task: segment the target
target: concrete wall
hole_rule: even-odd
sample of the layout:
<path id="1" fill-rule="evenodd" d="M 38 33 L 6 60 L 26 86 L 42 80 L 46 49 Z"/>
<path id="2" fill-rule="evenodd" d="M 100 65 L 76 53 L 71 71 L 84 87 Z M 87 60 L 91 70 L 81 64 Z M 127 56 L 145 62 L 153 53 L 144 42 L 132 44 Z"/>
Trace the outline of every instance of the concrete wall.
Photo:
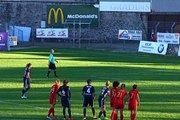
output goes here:
<path id="1" fill-rule="evenodd" d="M 84 37 L 89 38 L 87 37 L 95 38 L 99 40 L 106 40 L 110 39 L 117 40 L 117 36 L 119 28 L 120 29 L 126 29 L 143 30 L 143 33 L 146 34 L 147 24 L 143 24 L 147 22 L 147 15 L 143 15 L 140 13 L 131 13 L 111 12 L 100 12 L 100 18 L 99 23 L 100 23 L 98 28 L 91 28 L 91 30 L 86 29 L 88 28 L 82 30 L 82 37 Z M 38 3 L 32 2 L 1 2 L 0 5 L 0 23 L 3 24 L 8 23 L 11 25 L 15 25 L 33 27 L 33 33 L 36 27 L 40 27 L 40 21 L 43 20 L 47 21 L 47 11 L 46 6 L 51 3 L 44 3 L 36 2 Z M 70 33 L 71 38 L 73 33 L 72 29 L 71 28 Z M 77 38 L 78 36 L 78 30 L 77 28 L 76 32 Z"/>
<path id="2" fill-rule="evenodd" d="M 6 3 L 0 3 L 0 12 L 1 10 L 0 15 L 1 16 L 0 21 L 2 23 L 7 22 L 7 23 L 15 25 L 21 25 L 30 26 L 30 27 L 34 26 L 37 21 L 38 23 L 41 18 L 42 20 L 42 4 L 38 3 L 28 2 L 27 3 L 15 2 L 12 3 L 10 2 Z"/>

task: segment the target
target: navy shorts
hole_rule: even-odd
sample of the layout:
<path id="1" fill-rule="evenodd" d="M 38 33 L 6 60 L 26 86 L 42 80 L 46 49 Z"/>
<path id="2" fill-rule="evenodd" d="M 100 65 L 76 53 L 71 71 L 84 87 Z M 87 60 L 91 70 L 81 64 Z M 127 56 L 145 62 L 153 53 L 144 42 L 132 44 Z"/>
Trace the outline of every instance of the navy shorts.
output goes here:
<path id="1" fill-rule="evenodd" d="M 49 69 L 54 70 L 56 69 L 56 65 L 54 63 L 50 63 L 49 65 Z"/>
<path id="2" fill-rule="evenodd" d="M 61 99 L 62 108 L 63 107 L 71 108 L 70 107 L 70 103 L 69 99 Z"/>
<path id="3" fill-rule="evenodd" d="M 88 105 L 92 107 L 94 107 L 94 100 L 91 98 L 87 99 L 89 98 L 84 98 L 83 107 L 87 107 Z"/>
<path id="4" fill-rule="evenodd" d="M 103 97 L 99 97 L 98 101 L 99 105 L 100 108 L 104 107 L 105 103 L 105 99 Z"/>
<path id="5" fill-rule="evenodd" d="M 30 86 L 30 79 L 25 77 L 23 79 L 24 87 L 26 87 L 26 88 Z"/>

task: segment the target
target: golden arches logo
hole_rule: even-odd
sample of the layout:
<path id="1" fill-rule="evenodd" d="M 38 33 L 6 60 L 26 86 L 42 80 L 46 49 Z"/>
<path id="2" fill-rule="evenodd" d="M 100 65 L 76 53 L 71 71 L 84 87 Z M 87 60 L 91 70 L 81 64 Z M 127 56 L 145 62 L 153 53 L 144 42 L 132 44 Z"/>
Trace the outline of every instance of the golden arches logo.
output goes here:
<path id="1" fill-rule="evenodd" d="M 49 11 L 48 16 L 48 24 L 52 23 L 51 22 L 51 16 L 53 12 L 54 14 L 54 19 L 55 23 L 58 23 L 58 14 L 60 11 L 61 18 L 61 22 L 63 25 L 64 21 L 64 16 L 63 12 L 61 8 L 59 8 L 55 10 L 55 8 L 51 8 Z"/>

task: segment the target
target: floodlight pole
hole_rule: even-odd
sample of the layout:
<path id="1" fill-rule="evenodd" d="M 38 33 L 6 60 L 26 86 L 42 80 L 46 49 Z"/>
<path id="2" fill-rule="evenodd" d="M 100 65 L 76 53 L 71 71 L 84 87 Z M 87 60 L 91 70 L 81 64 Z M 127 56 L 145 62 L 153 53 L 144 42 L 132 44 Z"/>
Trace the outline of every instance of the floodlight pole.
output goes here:
<path id="1" fill-rule="evenodd" d="M 81 48 L 81 21 L 79 21 L 79 48 Z"/>
<path id="2" fill-rule="evenodd" d="M 10 50 L 9 37 L 9 27 L 7 22 L 5 28 L 6 26 L 6 32 L 8 33 L 7 44 L 8 51 L 10 51 Z"/>
<path id="3" fill-rule="evenodd" d="M 73 21 L 73 49 L 75 46 L 75 21 Z"/>
<path id="4" fill-rule="evenodd" d="M 88 46 L 90 46 L 90 45 L 91 40 L 90 42 L 91 38 L 90 40 L 91 36 L 88 34 L 89 39 Z M 90 20 L 88 24 L 88 27 L 90 31 L 91 20 Z"/>
<path id="5" fill-rule="evenodd" d="M 173 31 L 174 27 L 176 24 L 176 22 L 174 22 L 171 27 L 171 33 L 175 32 Z"/>
<path id="6" fill-rule="evenodd" d="M 161 22 L 158 22 L 155 27 L 155 34 L 157 34 L 157 31 L 159 30 L 157 30 L 160 23 Z"/>

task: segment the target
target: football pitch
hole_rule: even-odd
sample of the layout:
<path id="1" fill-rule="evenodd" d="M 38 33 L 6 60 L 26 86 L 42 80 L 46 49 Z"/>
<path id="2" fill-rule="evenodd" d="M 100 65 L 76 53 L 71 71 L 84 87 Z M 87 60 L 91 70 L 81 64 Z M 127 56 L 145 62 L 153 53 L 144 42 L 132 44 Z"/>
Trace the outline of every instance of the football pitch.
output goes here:
<path id="1" fill-rule="evenodd" d="M 105 85 L 105 81 L 109 80 L 113 83 L 114 79 L 126 84 L 126 90 L 129 91 L 133 84 L 137 84 L 140 92 L 141 104 L 137 113 L 137 120 L 176 120 L 180 119 L 180 58 L 173 56 L 162 56 L 138 53 L 118 53 L 106 51 L 75 49 L 64 49 L 54 48 L 55 52 L 55 58 L 60 62 L 56 64 L 57 68 L 57 74 L 61 80 L 68 79 L 72 94 L 71 100 L 72 114 L 75 120 L 82 120 L 82 106 L 83 98 L 81 94 L 83 86 L 86 85 L 86 80 L 90 78 L 92 81 L 92 85 L 95 86 L 96 95 L 95 104 L 96 116 L 99 112 L 98 103 L 98 96 L 101 88 Z M 40 48 L 38 49 L 16 50 L 8 52 L 0 52 L 0 120 L 45 120 L 49 109 L 49 97 L 50 89 L 56 79 L 51 71 L 50 78 L 46 78 L 48 67 L 48 58 L 50 49 L 46 48 Z M 31 75 L 32 81 L 31 85 L 32 87 L 27 94 L 28 99 L 21 99 L 22 78 L 25 67 L 28 62 L 32 63 Z M 55 107 L 55 112 L 58 120 L 63 120 L 61 103 L 57 103 Z M 111 109 L 109 105 L 109 97 L 106 101 L 107 111 L 107 116 L 109 117 L 111 113 Z M 129 120 L 130 113 L 128 110 L 126 105 L 124 113 L 125 120 Z M 92 114 L 89 106 L 87 109 L 87 120 L 92 120 Z"/>

